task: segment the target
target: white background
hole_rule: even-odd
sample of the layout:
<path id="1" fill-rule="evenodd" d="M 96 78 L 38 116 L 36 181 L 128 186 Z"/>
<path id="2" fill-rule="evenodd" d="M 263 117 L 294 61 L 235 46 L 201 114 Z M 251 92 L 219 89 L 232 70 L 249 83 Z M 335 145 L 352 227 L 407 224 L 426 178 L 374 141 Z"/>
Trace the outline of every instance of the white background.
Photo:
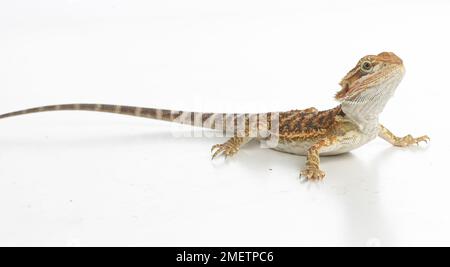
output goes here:
<path id="1" fill-rule="evenodd" d="M 432 144 L 405 149 L 393 148 L 380 138 L 347 155 L 323 159 L 322 167 L 328 174 L 322 183 L 302 184 L 297 177 L 305 158 L 259 148 L 258 144 L 250 144 L 233 159 L 211 162 L 209 150 L 213 144 L 224 142 L 225 138 L 174 138 L 173 131 L 189 131 L 189 128 L 175 128 L 167 123 L 107 114 L 68 112 L 37 114 L 0 121 L 0 245 L 127 245 L 184 246 L 422 245 L 450 245 L 449 116 L 449 46 L 450 5 L 448 1 L 209 1 L 0 1 L 0 113 L 42 105 L 79 102 L 94 102 L 204 111 L 262 112 L 311 107 L 329 108 L 337 104 L 332 97 L 339 88 L 338 82 L 361 56 L 392 50 L 404 60 L 407 71 L 405 79 L 381 116 L 382 122 L 397 134 L 430 135 Z"/>

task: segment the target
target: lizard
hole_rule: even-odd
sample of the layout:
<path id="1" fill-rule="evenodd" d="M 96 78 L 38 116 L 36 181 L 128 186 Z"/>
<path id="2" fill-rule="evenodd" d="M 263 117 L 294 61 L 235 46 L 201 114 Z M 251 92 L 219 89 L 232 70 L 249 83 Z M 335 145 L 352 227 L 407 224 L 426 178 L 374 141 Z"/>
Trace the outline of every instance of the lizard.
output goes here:
<path id="1" fill-rule="evenodd" d="M 308 180 L 322 180 L 325 176 L 325 172 L 320 169 L 320 156 L 335 155 L 346 153 L 362 146 L 378 136 L 395 146 L 405 147 L 422 142 L 427 142 L 431 139 L 426 135 L 415 138 L 411 135 L 400 137 L 394 134 L 379 122 L 379 116 L 403 78 L 405 71 L 402 59 L 392 52 L 383 52 L 376 55 L 367 55 L 360 59 L 354 68 L 349 71 L 340 82 L 341 89 L 335 94 L 335 100 L 340 103 L 336 107 L 326 110 L 320 111 L 313 107 L 301 110 L 292 110 L 284 112 L 247 114 L 190 112 L 162 109 L 115 105 L 93 104 L 70 104 L 43 106 L 0 115 L 0 119 L 27 114 L 52 111 L 92 111 L 121 114 L 179 123 L 227 132 L 231 128 L 231 136 L 225 143 L 214 145 L 211 150 L 212 158 L 222 155 L 226 157 L 234 155 L 247 143 L 255 139 L 261 142 L 276 137 L 277 142 L 272 148 L 278 151 L 306 156 L 305 166 L 300 172 L 300 177 L 304 177 Z M 256 133 L 252 129 L 251 125 L 256 125 Z M 237 130 L 241 125 L 241 131 Z"/>

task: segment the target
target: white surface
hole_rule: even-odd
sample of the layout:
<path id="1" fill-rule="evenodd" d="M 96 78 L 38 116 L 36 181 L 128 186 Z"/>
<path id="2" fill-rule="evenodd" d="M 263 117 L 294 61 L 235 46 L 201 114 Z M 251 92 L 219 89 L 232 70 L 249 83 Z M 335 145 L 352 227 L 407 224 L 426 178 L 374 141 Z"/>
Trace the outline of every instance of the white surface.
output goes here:
<path id="1" fill-rule="evenodd" d="M 397 134 L 430 134 L 431 145 L 404 149 L 393 148 L 379 139 L 347 155 L 323 159 L 322 167 L 327 173 L 326 181 L 316 184 L 301 184 L 297 177 L 305 158 L 261 149 L 253 143 L 228 162 L 210 162 L 209 149 L 214 143 L 224 142 L 224 138 L 173 138 L 173 132 L 181 130 L 165 123 L 106 114 L 71 112 L 39 114 L 0 121 L 0 245 L 169 245 L 192 246 L 405 245 L 450 245 L 450 179 L 448 172 L 450 147 L 448 117 L 450 42 L 448 32 L 450 6 L 448 1 L 317 1 L 183 1 L 1 1 L 0 6 L 0 113 L 41 105 L 77 102 L 95 102 L 193 110 L 249 112 L 311 107 L 326 108 L 334 106 L 333 95 L 339 88 L 337 83 L 364 54 L 394 51 L 404 59 L 407 71 L 405 79 L 382 115 L 382 121 Z"/>

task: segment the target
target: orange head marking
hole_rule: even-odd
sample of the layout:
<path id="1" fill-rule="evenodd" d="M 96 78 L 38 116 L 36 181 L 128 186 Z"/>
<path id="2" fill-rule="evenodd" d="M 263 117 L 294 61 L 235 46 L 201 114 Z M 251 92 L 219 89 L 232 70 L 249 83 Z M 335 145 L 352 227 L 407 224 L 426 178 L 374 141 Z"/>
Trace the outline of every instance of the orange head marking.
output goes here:
<path id="1" fill-rule="evenodd" d="M 347 101 L 354 101 L 364 96 L 364 98 L 371 98 L 370 94 L 380 94 L 380 90 L 383 90 L 384 85 L 389 84 L 394 80 L 399 82 L 404 73 L 404 69 L 402 60 L 392 52 L 383 52 L 377 55 L 370 55 L 363 57 L 353 69 L 344 77 L 340 83 L 342 89 L 337 93 L 335 97 L 337 100 L 342 102 Z"/>

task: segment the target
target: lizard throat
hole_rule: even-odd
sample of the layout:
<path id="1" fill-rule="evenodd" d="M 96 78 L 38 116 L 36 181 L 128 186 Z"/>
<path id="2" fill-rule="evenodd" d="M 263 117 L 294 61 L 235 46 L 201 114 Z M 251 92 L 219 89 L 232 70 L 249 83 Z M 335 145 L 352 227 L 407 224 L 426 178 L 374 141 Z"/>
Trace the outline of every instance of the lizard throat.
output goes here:
<path id="1" fill-rule="evenodd" d="M 363 91 L 353 98 L 341 102 L 342 109 L 346 116 L 357 124 L 360 128 L 360 130 L 366 133 L 372 133 L 378 130 L 378 119 L 379 115 L 383 110 L 388 101 L 393 95 L 402 78 L 402 74 L 398 76 L 395 76 L 381 84 L 377 86 L 374 86 Z"/>

